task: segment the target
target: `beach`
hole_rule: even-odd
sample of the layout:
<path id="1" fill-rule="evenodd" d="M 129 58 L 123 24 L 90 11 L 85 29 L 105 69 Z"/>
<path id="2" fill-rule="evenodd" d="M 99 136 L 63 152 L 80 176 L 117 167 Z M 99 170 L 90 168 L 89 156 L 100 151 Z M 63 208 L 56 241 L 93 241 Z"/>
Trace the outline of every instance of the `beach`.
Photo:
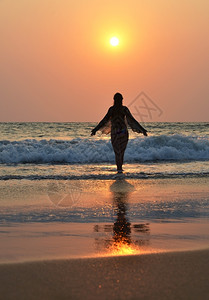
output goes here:
<path id="1" fill-rule="evenodd" d="M 156 129 L 156 135 L 140 138 L 134 134 L 130 134 L 130 141 L 127 148 L 123 174 L 117 174 L 114 162 L 114 154 L 108 137 L 89 138 L 89 133 L 93 125 L 89 123 L 13 123 L 1 124 L 0 157 L 0 277 L 0 298 L 5 299 L 194 299 L 206 299 L 208 294 L 209 204 L 208 198 L 209 192 L 208 127 L 204 124 L 173 123 L 149 124 L 150 128 Z M 181 135 L 175 134 L 175 127 L 177 132 L 184 127 L 184 131 Z"/>
<path id="2" fill-rule="evenodd" d="M 185 299 L 206 299 L 209 292 L 208 278 L 209 246 L 209 224 L 207 216 L 208 178 L 164 179 L 154 180 L 150 179 L 125 180 L 121 178 L 113 181 L 93 180 L 78 183 L 82 193 L 72 183 L 70 187 L 74 192 L 74 199 L 66 192 L 69 188 L 68 182 L 40 181 L 9 181 L 1 186 L 1 194 L 4 198 L 1 203 L 2 213 L 1 217 L 0 274 L 0 299 Z M 60 194 L 64 192 L 65 198 Z"/>
<path id="3" fill-rule="evenodd" d="M 1 213 L 0 217 L 1 225 L 0 263 L 13 262 L 23 262 L 36 260 L 96 257 L 126 254 L 140 254 L 176 251 L 196 250 L 209 248 L 208 195 L 209 180 L 207 178 L 147 179 L 127 180 L 123 178 L 112 180 L 85 180 L 81 181 L 27 180 L 9 180 L 0 182 L 1 194 Z"/>
<path id="4" fill-rule="evenodd" d="M 115 257 L 61 260 L 54 260 L 34 262 L 7 264 L 0 265 L 0 291 L 1 299 L 207 299 L 209 292 L 209 286 L 208 282 L 209 274 L 208 264 L 209 260 L 209 250 L 204 250 L 200 251 L 195 251 L 140 255 Z"/>

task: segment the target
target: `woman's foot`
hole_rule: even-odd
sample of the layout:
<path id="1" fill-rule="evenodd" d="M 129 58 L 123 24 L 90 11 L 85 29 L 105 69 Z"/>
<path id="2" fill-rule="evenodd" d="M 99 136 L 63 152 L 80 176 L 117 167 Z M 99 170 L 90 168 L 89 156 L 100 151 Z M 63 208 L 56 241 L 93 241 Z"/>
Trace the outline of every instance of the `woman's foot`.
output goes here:
<path id="1" fill-rule="evenodd" d="M 122 168 L 121 170 L 117 170 L 119 174 L 123 173 L 123 172 Z"/>

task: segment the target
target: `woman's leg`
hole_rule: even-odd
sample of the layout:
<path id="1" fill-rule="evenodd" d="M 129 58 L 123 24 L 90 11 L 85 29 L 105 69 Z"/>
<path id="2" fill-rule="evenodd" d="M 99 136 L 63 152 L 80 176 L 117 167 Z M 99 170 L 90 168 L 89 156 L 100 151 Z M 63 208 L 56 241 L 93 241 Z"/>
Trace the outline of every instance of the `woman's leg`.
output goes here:
<path id="1" fill-rule="evenodd" d="M 115 153 L 115 158 L 118 172 L 119 170 L 121 172 L 124 159 L 124 155 L 125 151 L 128 141 L 128 132 L 120 134 L 111 134 L 111 140 L 113 148 Z"/>
<path id="2" fill-rule="evenodd" d="M 124 152 L 122 155 L 122 153 L 120 154 L 115 154 L 115 156 L 117 168 L 118 171 L 122 171 L 123 161 Z"/>

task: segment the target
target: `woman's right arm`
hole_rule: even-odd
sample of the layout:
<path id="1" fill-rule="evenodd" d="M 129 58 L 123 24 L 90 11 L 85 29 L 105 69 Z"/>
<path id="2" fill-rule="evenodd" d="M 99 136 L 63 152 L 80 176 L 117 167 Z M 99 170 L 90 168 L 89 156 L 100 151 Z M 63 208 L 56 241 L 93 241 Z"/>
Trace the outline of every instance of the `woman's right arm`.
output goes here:
<path id="1" fill-rule="evenodd" d="M 110 120 L 112 109 L 112 107 L 110 107 L 106 115 L 105 116 L 99 123 L 91 132 L 91 135 L 95 135 L 98 130 L 106 125 L 106 123 Z"/>
<path id="2" fill-rule="evenodd" d="M 131 128 L 134 131 L 139 133 L 143 133 L 146 137 L 147 135 L 147 130 L 141 126 L 137 120 L 133 117 L 130 111 L 126 106 L 125 109 L 125 113 L 128 124 Z"/>

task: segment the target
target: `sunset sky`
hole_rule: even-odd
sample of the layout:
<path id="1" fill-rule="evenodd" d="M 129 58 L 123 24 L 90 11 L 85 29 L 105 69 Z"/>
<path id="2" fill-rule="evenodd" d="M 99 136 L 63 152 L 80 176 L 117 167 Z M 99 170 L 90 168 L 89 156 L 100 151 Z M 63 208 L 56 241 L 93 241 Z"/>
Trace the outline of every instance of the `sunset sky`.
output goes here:
<path id="1" fill-rule="evenodd" d="M 209 0 L 132 0 L 128 1 L 76 0 L 0 0 L 0 34 L 1 38 L 0 53 L 0 121 L 99 121 L 112 103 L 113 93 L 120 91 L 124 97 L 124 104 L 128 106 L 143 90 L 162 111 L 160 116 L 156 113 L 144 121 L 209 121 Z M 115 36 L 120 40 L 118 46 L 111 46 L 109 39 Z"/>

